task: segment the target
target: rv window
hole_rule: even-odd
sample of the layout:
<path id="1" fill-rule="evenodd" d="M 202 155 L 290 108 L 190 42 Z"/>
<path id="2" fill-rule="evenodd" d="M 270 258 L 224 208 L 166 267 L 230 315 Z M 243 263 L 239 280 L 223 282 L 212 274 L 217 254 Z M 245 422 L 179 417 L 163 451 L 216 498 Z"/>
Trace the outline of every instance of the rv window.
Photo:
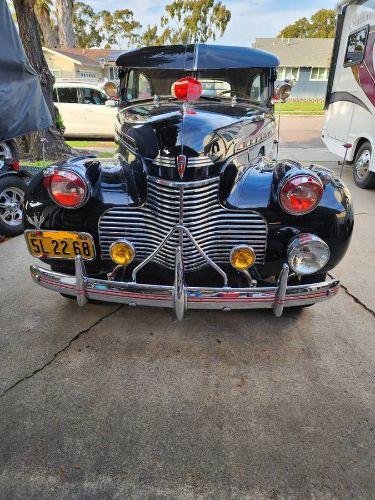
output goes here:
<path id="1" fill-rule="evenodd" d="M 359 64 L 363 61 L 364 57 L 369 27 L 367 26 L 349 35 L 346 53 L 345 57 L 344 66 L 351 66 Z"/>

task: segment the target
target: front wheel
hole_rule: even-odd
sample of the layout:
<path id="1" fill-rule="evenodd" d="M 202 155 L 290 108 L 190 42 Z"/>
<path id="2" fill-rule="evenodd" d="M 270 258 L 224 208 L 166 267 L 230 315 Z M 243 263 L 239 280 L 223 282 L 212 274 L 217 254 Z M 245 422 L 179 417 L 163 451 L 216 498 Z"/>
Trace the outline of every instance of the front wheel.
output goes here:
<path id="1" fill-rule="evenodd" d="M 359 187 L 363 189 L 368 189 L 375 188 L 375 173 L 369 170 L 371 163 L 372 152 L 372 148 L 370 142 L 366 140 L 360 147 L 357 152 L 355 156 L 353 167 L 353 176 L 355 184 Z"/>
<path id="2" fill-rule="evenodd" d="M 23 224 L 22 215 L 25 193 L 27 186 L 21 177 L 13 176 L 14 175 L 0 178 L 0 235 L 11 236 L 16 236 L 23 233 Z"/>

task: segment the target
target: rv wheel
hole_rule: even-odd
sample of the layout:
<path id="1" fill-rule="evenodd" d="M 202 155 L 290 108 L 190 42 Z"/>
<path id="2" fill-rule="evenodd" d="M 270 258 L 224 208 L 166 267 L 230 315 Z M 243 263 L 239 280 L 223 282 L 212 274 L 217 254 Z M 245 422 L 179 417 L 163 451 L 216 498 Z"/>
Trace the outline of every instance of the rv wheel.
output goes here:
<path id="1" fill-rule="evenodd" d="M 370 143 L 367 141 L 361 145 L 356 154 L 353 166 L 353 175 L 356 185 L 363 189 L 375 188 L 375 173 L 369 170 L 371 160 L 372 152 L 372 148 Z"/>

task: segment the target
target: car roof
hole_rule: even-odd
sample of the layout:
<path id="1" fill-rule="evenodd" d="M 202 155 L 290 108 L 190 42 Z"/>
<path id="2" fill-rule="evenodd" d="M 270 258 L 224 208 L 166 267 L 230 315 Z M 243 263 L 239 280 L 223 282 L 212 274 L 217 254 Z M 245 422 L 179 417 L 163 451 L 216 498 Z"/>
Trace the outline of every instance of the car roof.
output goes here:
<path id="1" fill-rule="evenodd" d="M 156 46 L 146 47 L 127 52 L 119 56 L 116 62 L 117 65 L 128 68 L 136 68 L 173 69 L 189 71 L 221 69 L 266 68 L 279 66 L 279 60 L 275 55 L 258 49 L 247 47 L 225 46 L 201 44 L 188 44 L 186 45 Z"/>
<path id="2" fill-rule="evenodd" d="M 99 91 L 104 92 L 103 89 L 101 89 L 99 85 L 92 82 L 87 82 L 83 80 L 79 82 L 76 81 L 72 82 L 67 81 L 61 82 L 55 82 L 54 87 L 65 88 L 81 88 L 83 87 L 88 88 L 92 88 Z"/>

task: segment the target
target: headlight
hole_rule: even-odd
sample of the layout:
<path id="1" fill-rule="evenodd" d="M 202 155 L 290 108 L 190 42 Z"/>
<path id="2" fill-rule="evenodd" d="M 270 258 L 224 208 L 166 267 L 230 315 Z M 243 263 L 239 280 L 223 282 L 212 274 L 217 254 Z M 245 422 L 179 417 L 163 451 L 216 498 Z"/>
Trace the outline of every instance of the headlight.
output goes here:
<path id="1" fill-rule="evenodd" d="M 330 251 L 328 245 L 316 235 L 304 233 L 297 236 L 289 243 L 287 252 L 289 267 L 295 272 L 302 275 L 316 273 L 326 265 L 330 257 Z"/>

